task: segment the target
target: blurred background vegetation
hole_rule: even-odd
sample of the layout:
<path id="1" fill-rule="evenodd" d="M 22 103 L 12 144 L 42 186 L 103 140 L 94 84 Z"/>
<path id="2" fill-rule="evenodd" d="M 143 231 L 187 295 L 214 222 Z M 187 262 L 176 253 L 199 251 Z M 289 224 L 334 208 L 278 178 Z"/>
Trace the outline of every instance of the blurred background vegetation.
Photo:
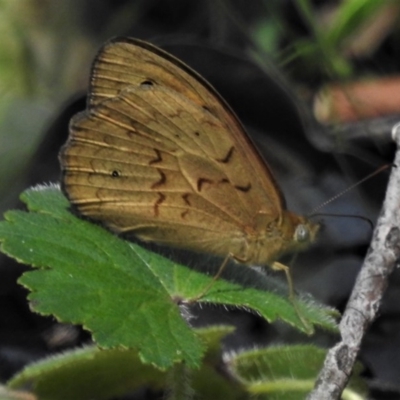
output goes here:
<path id="1" fill-rule="evenodd" d="M 380 166 L 391 162 L 394 149 L 389 136 L 391 127 L 400 117 L 399 87 L 396 80 L 400 70 L 400 0 L 163 0 L 0 0 L 0 207 L 0 212 L 19 205 L 18 196 L 22 190 L 34 184 L 58 181 L 60 176 L 57 154 L 68 134 L 68 121 L 73 114 L 84 109 L 91 62 L 101 44 L 114 36 L 131 36 L 149 41 L 173 53 L 209 79 L 238 114 L 275 172 L 292 210 L 305 213 Z M 318 248 L 295 271 L 296 286 L 342 310 L 368 245 L 371 229 L 359 221 L 348 221 L 328 221 L 325 235 Z M 0 360 L 12 348 L 20 350 L 22 355 L 0 366 L 2 378 L 9 376 L 26 362 L 53 351 L 44 332 L 54 325 L 54 321 L 30 315 L 25 299 L 25 294 L 14 282 L 23 269 L 3 257 L 0 264 L 1 281 L 0 286 L 0 335 L 4 339 L 0 346 Z M 398 375 L 400 371 L 399 309 L 395 300 L 400 279 L 394 277 L 382 314 L 364 345 L 362 359 L 369 369 L 371 387 L 381 394 L 399 396 Z M 387 175 L 383 174 L 323 211 L 344 214 L 358 214 L 375 221 L 383 198 Z M 388 108 L 367 116 L 359 99 L 348 85 L 371 80 L 378 82 L 376 92 L 366 95 L 361 90 L 361 99 L 377 99 L 380 106 L 390 99 L 396 102 Z M 350 117 L 335 104 L 334 88 L 346 87 L 344 99 L 355 107 Z M 389 79 L 389 84 L 380 86 L 381 78 Z"/>

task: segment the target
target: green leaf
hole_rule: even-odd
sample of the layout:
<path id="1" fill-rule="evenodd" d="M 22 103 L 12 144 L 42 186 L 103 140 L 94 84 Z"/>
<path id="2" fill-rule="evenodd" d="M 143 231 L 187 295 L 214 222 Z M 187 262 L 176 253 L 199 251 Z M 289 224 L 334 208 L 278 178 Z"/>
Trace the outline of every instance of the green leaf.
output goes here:
<path id="1" fill-rule="evenodd" d="M 329 29 L 321 29 L 320 33 L 324 36 L 324 40 L 331 46 L 339 48 L 346 39 L 348 40 L 353 35 L 364 25 L 373 19 L 379 13 L 381 9 L 390 6 L 390 3 L 394 3 L 394 0 L 390 0 L 385 2 L 381 2 L 374 0 L 353 0 L 351 1 L 344 2 L 339 6 Z"/>
<path id="2" fill-rule="evenodd" d="M 31 291 L 29 298 L 33 309 L 44 315 L 52 314 L 60 320 L 83 325 L 93 333 L 94 340 L 101 346 L 107 348 L 120 346 L 140 349 L 140 354 L 144 362 L 153 363 L 162 368 L 169 367 L 175 361 L 185 360 L 192 367 L 198 365 L 203 352 L 203 347 L 199 340 L 180 315 L 179 309 L 172 301 L 162 284 L 148 267 L 149 263 L 163 263 L 168 261 L 120 239 L 101 228 L 85 221 L 81 221 L 66 211 L 67 201 L 56 188 L 27 191 L 22 197 L 32 212 L 9 211 L 6 216 L 7 221 L 0 224 L 0 236 L 4 241 L 1 250 L 22 262 L 41 268 L 25 273 L 19 281 Z M 164 266 L 173 269 L 173 265 Z"/>
<path id="3" fill-rule="evenodd" d="M 122 395 L 145 386 L 156 390 L 164 388 L 165 373 L 151 365 L 143 365 L 136 350 L 116 349 L 102 350 L 96 347 L 92 346 L 84 348 L 72 350 L 40 361 L 29 366 L 7 383 L 10 388 L 16 388 L 31 387 L 32 392 L 41 400 L 66 400 L 107 399 Z"/>
<path id="4" fill-rule="evenodd" d="M 53 315 L 62 322 L 81 324 L 92 333 L 95 341 L 103 348 L 122 347 L 138 349 L 142 360 L 166 369 L 175 362 L 184 361 L 190 367 L 198 366 L 204 350 L 200 340 L 181 316 L 180 308 L 173 299 L 195 299 L 213 278 L 172 262 L 139 246 L 121 239 L 98 226 L 78 218 L 67 211 L 68 203 L 57 187 L 39 187 L 25 192 L 21 197 L 31 212 L 10 211 L 5 214 L 6 221 L 0 222 L 1 251 L 20 261 L 34 266 L 37 270 L 26 272 L 19 281 L 31 291 L 29 299 L 34 310 L 45 315 Z M 199 301 L 228 304 L 255 310 L 270 322 L 280 318 L 301 330 L 306 331 L 290 301 L 277 292 L 243 288 L 243 286 L 219 279 Z M 308 301 L 298 301 L 298 307 L 308 322 L 334 331 L 335 324 L 330 314 L 332 310 Z M 231 266 L 230 270 L 236 271 L 251 283 L 252 275 L 259 283 L 266 277 L 242 266 Z"/>
<path id="5" fill-rule="evenodd" d="M 232 332 L 233 328 L 228 326 L 195 329 L 207 349 L 205 358 L 200 369 L 191 371 L 190 387 L 195 390 L 195 397 L 199 399 L 228 399 L 232 400 L 256 399 L 296 400 L 302 398 L 311 390 L 326 355 L 326 351 L 310 345 L 279 346 L 236 353 L 226 354 L 221 358 L 221 341 L 223 337 Z M 42 400 L 85 400 L 91 398 L 99 400 L 120 396 L 138 389 L 145 387 L 155 390 L 168 390 L 171 383 L 171 372 L 181 371 L 184 366 L 175 364 L 168 373 L 150 365 L 143 365 L 136 350 L 103 350 L 93 346 L 82 349 L 76 349 L 33 363 L 11 379 L 7 384 L 9 389 L 31 388 L 33 394 Z M 343 399 L 363 399 L 366 392 L 366 385 L 360 378 L 361 366 L 357 365 L 348 387 L 343 394 Z M 182 375 L 175 377 L 182 380 Z"/>
<path id="6" fill-rule="evenodd" d="M 225 359 L 233 376 L 241 382 L 252 395 L 267 395 L 268 400 L 294 400 L 303 399 L 313 388 L 319 372 L 323 365 L 326 354 L 326 350 L 310 345 L 294 345 L 292 346 L 275 346 L 263 349 L 258 349 L 231 355 Z M 359 364 L 350 384 L 343 394 L 343 399 L 362 399 L 359 394 L 365 394 L 367 388 L 359 376 L 361 369 Z M 352 388 L 357 386 L 357 390 Z"/>
<path id="7" fill-rule="evenodd" d="M 383 1 L 369 0 L 360 0 L 344 1 L 338 4 L 329 24 L 321 24 L 310 0 L 296 0 L 295 4 L 298 8 L 304 20 L 312 34 L 310 38 L 306 39 L 302 38 L 294 41 L 290 56 L 286 61 L 287 62 L 291 59 L 297 58 L 301 59 L 308 70 L 315 69 L 323 73 L 327 73 L 329 77 L 334 77 L 343 79 L 348 78 L 354 73 L 354 68 L 346 55 L 343 51 L 343 46 L 346 46 L 355 36 L 360 31 L 372 21 L 384 8 L 391 7 L 391 3 L 396 3 L 396 0 Z"/>
<path id="8" fill-rule="evenodd" d="M 100 400 L 120 396 L 132 391 L 145 387 L 155 390 L 166 390 L 168 383 L 168 374 L 150 365 L 143 365 L 136 350 L 119 349 L 105 350 L 92 346 L 81 349 L 76 349 L 42 360 L 27 367 L 8 382 L 8 387 L 14 389 L 28 387 L 32 388 L 32 392 L 42 400 L 78 400 L 95 399 Z M 240 390 L 221 374 L 216 373 L 216 368 L 220 362 L 220 350 L 221 339 L 226 335 L 232 332 L 233 327 L 218 327 L 197 329 L 196 332 L 207 347 L 207 362 L 203 364 L 200 370 L 193 371 L 193 385 L 200 398 L 244 399 L 243 395 L 244 389 Z"/>
<path id="9" fill-rule="evenodd" d="M 29 392 L 25 391 L 14 391 L 9 389 L 2 385 L 0 385 L 0 400 L 37 400 L 35 396 L 31 395 Z"/>

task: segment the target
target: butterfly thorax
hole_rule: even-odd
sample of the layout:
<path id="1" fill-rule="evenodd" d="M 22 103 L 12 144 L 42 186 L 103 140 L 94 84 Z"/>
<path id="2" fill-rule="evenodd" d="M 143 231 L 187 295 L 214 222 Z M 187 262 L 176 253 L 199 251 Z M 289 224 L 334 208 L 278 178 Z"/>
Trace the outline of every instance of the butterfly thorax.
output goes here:
<path id="1" fill-rule="evenodd" d="M 294 253 L 306 249 L 314 240 L 319 229 L 319 225 L 310 221 L 304 217 L 298 215 L 287 210 L 283 210 L 281 216 L 273 220 L 267 215 L 259 214 L 258 217 L 257 225 L 264 223 L 263 228 L 258 229 L 254 232 L 249 232 L 246 236 L 242 254 L 238 255 L 234 255 L 238 262 L 247 264 L 270 265 L 284 255 L 290 253 Z"/>

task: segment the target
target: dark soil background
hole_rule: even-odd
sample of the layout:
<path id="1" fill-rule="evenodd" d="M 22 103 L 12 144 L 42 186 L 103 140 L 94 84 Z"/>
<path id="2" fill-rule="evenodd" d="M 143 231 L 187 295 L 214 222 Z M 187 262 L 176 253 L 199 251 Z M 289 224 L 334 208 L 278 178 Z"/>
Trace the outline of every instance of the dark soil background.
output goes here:
<path id="1" fill-rule="evenodd" d="M 113 36 L 130 36 L 150 41 L 182 59 L 212 83 L 237 113 L 273 170 L 285 194 L 289 209 L 305 214 L 381 166 L 393 160 L 394 148 L 388 136 L 393 119 L 369 120 L 345 126 L 321 126 L 314 118 L 312 112 L 312 96 L 321 85 L 337 77 L 325 69 L 324 58 L 295 57 L 290 51 L 301 39 L 314 40 L 313 33 L 294 0 L 245 1 L 129 0 L 59 0 L 56 7 L 51 1 L 19 0 L 21 12 L 12 15 L 16 36 L 21 44 L 17 59 L 22 71 L 19 93 L 8 100 L 8 107 L 0 116 L 0 155 L 0 211 L 22 207 L 17 197 L 24 189 L 37 184 L 60 181 L 60 170 L 57 155 L 68 134 L 68 123 L 71 116 L 85 108 L 85 96 L 91 60 L 102 43 Z M 53 318 L 44 318 L 30 312 L 25 290 L 17 284 L 17 279 L 27 268 L 0 254 L 0 378 L 3 383 L 25 365 L 53 353 L 90 341 L 90 335 L 79 328 L 58 324 Z M 321 301 L 343 310 L 368 246 L 372 231 L 367 221 L 351 217 L 333 218 L 323 217 L 323 229 L 317 244 L 309 251 L 299 256 L 292 267 L 296 290 L 309 292 Z M 400 306 L 400 276 L 397 270 L 392 277 L 378 318 L 365 337 L 359 359 L 365 366 L 364 374 L 374 399 L 400 399 Z M 236 325 L 238 330 L 226 339 L 225 349 L 233 349 L 282 342 L 314 341 L 323 346 L 332 346 L 336 338 L 321 332 L 311 339 L 300 335 L 279 324 L 270 325 L 248 312 L 210 307 L 192 310 L 197 315 L 196 324 L 224 322 Z M 343 56 L 352 69 L 351 79 L 369 76 L 387 76 L 400 71 L 400 38 L 398 29 L 388 29 L 379 44 L 357 57 Z M 375 223 L 385 192 L 389 172 L 384 172 L 326 206 L 321 212 L 361 216 Z M 316 20 L 340 1 L 312 1 Z M 128 398 L 158 398 L 145 390 Z M 282 62 L 289 53 L 291 62 Z"/>

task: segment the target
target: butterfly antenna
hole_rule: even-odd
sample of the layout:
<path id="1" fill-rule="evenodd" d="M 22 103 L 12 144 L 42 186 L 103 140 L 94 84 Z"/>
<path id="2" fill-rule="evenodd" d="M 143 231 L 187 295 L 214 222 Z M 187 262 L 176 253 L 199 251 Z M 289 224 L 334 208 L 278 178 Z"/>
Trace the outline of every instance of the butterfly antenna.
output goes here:
<path id="1" fill-rule="evenodd" d="M 385 164 L 376 170 L 359 181 L 348 187 L 341 192 L 337 194 L 331 198 L 321 204 L 313 210 L 312 209 L 311 215 L 315 217 L 317 211 L 334 201 L 338 198 L 342 196 L 364 182 L 390 167 L 395 166 L 392 164 Z M 356 217 L 360 217 L 358 216 L 353 216 Z M 329 214 L 325 214 L 323 215 L 327 215 Z"/>
<path id="2" fill-rule="evenodd" d="M 341 215 L 341 214 L 321 213 L 314 213 L 309 216 L 309 218 L 320 217 L 318 216 L 330 217 L 343 218 L 341 217 L 352 218 L 356 218 L 362 220 L 366 222 L 370 225 L 372 231 L 374 229 L 374 225 L 371 219 L 368 218 L 360 215 L 351 214 L 347 214 Z"/>

